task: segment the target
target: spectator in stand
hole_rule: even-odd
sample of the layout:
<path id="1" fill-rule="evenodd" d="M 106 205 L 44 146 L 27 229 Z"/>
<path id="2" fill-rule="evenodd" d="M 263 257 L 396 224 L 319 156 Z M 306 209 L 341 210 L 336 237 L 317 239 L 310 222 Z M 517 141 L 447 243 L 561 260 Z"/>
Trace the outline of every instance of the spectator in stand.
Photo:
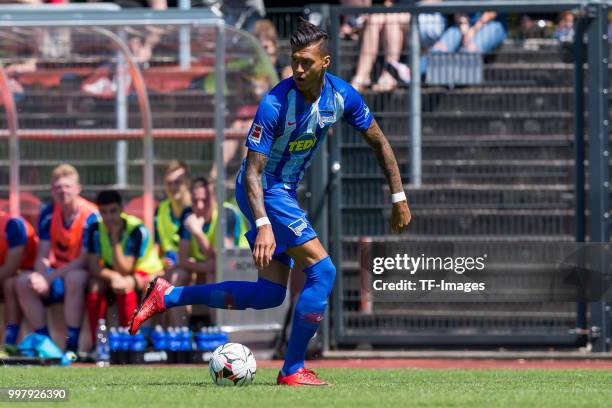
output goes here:
<path id="1" fill-rule="evenodd" d="M 263 0 L 223 0 L 215 2 L 219 5 L 227 24 L 247 31 L 252 32 L 257 21 L 265 16 L 265 6 Z"/>
<path id="2" fill-rule="evenodd" d="M 343 21 L 340 30 L 340 38 L 346 40 L 351 40 L 355 41 L 359 39 L 359 33 L 362 29 L 367 19 L 367 15 L 349 15 L 343 17 Z M 342 6 L 351 7 L 370 7 L 372 4 L 372 0 L 341 0 L 340 2 Z"/>
<path id="3" fill-rule="evenodd" d="M 155 214 L 155 240 L 159 248 L 159 252 L 164 264 L 165 274 L 165 279 L 176 285 L 189 280 L 182 269 L 177 267 L 178 259 L 178 253 L 180 238 L 179 233 L 181 217 L 185 209 L 191 206 L 190 180 L 187 165 L 181 161 L 172 160 L 166 168 L 164 179 L 164 188 L 167 198 L 159 203 L 158 207 Z"/>
<path id="4" fill-rule="evenodd" d="M 495 12 L 484 12 L 467 15 L 463 14 L 455 15 L 455 24 L 447 29 L 439 40 L 433 47 L 431 52 L 453 52 L 462 51 L 487 54 L 501 45 L 507 36 L 506 25 L 504 16 Z"/>
<path id="5" fill-rule="evenodd" d="M 560 13 L 558 23 L 553 34 L 554 38 L 562 42 L 573 42 L 574 34 L 574 14 L 570 11 L 567 11 Z"/>
<path id="6" fill-rule="evenodd" d="M 430 53 L 451 53 L 459 51 L 486 54 L 501 46 L 507 35 L 506 24 L 505 17 L 495 12 L 484 12 L 467 15 L 463 14 L 458 14 L 454 16 L 454 24 L 448 28 L 444 32 L 442 36 L 431 49 Z M 410 82 L 410 68 L 405 64 L 392 61 L 389 63 L 395 76 L 402 82 L 406 84 Z M 425 74 L 427 67 L 427 58 L 423 57 L 420 65 L 421 75 Z"/>
<path id="7" fill-rule="evenodd" d="M 4 345 L 6 351 L 11 355 L 17 351 L 16 345 L 18 337 L 22 315 L 18 303 L 15 284 L 17 276 L 21 271 L 31 271 L 34 266 L 38 242 L 38 238 L 33 228 L 27 221 L 20 217 L 11 217 L 7 214 L 0 212 L 0 283 L 5 305 L 5 319 L 6 325 Z"/>
<path id="8" fill-rule="evenodd" d="M 215 281 L 215 236 L 218 223 L 218 209 L 213 187 L 206 178 L 198 178 L 193 181 L 191 189 L 193 207 L 188 208 L 183 212 L 179 234 L 181 239 L 179 246 L 179 266 L 183 272 L 184 281 L 180 285 L 190 284 L 196 280 L 191 277 L 200 275 L 204 283 L 210 283 Z M 234 247 L 249 248 L 245 235 L 247 229 L 239 210 L 233 205 L 229 203 L 224 203 L 224 215 L 226 220 L 225 247 L 230 248 Z M 169 310 L 168 325 L 173 326 L 181 326 L 187 323 L 188 310 L 182 307 Z"/>
<path id="9" fill-rule="evenodd" d="M 16 289 L 21 309 L 33 330 L 37 333 L 49 336 L 49 332 L 45 317 L 45 307 L 64 300 L 64 316 L 67 327 L 66 350 L 77 351 L 84 306 L 84 298 L 89 275 L 86 269 L 86 254 L 87 238 L 86 232 L 90 225 L 98 221 L 97 207 L 80 196 L 81 188 L 77 170 L 69 164 L 61 164 L 52 171 L 51 190 L 53 203 L 44 208 L 39 218 L 39 234 L 40 238 L 34 272 L 22 272 L 17 278 Z"/>
<path id="10" fill-rule="evenodd" d="M 168 164 L 165 170 L 164 177 L 164 190 L 167 198 L 161 201 L 156 209 L 154 222 L 155 234 L 155 241 L 159 248 L 159 253 L 164 263 L 165 270 L 169 272 L 176 266 L 178 250 L 179 237 L 178 232 L 180 225 L 180 218 L 184 210 L 191 205 L 191 197 L 189 189 L 190 182 L 187 164 L 181 161 L 175 160 L 171 160 Z M 165 278 L 170 281 L 170 277 Z"/>
<path id="11" fill-rule="evenodd" d="M 137 30 L 133 28 L 129 28 L 128 33 L 133 34 L 128 41 L 130 48 L 137 62 L 146 65 L 151 59 L 154 48 L 159 42 L 163 33 L 163 29 L 153 26 L 148 26 L 143 30 Z M 118 4 L 122 8 L 144 8 L 148 7 L 154 10 L 164 10 L 168 9 L 168 0 L 104 0 L 101 2 Z M 93 2 L 97 2 L 97 0 L 87 0 Z"/>
<path id="12" fill-rule="evenodd" d="M 88 231 L 88 263 L 91 276 L 88 295 L 90 299 L 88 311 L 92 340 L 94 342 L 98 320 L 106 317 L 108 296 L 112 294 L 117 303 L 119 324 L 127 327 L 137 305 L 137 291 L 143 291 L 154 277 L 163 272 L 163 265 L 156 252 L 150 233 L 139 218 L 124 213 L 120 194 L 114 190 L 107 190 L 99 193 L 96 200 L 101 216 L 101 220 L 92 224 Z"/>
<path id="13" fill-rule="evenodd" d="M 380 33 L 384 30 L 385 65 L 376 83 L 372 86 L 372 90 L 379 92 L 388 92 L 394 90 L 397 86 L 397 80 L 389 71 L 386 66 L 399 63 L 401 51 L 403 46 L 403 39 L 411 17 L 409 13 L 372 14 L 367 20 L 363 36 L 361 50 L 356 72 L 351 82 L 352 86 L 359 91 L 371 85 L 371 72 L 378 55 Z M 419 14 L 419 31 L 422 48 L 426 48 L 435 42 L 443 32 L 446 23 L 444 17 L 439 13 L 433 14 Z M 385 0 L 384 5 L 391 8 L 394 4 L 393 0 Z M 435 2 L 439 0 L 423 0 L 423 2 Z M 401 4 L 402 0 L 396 3 Z"/>
<path id="14" fill-rule="evenodd" d="M 59 27 L 57 28 L 35 29 L 30 31 L 30 38 L 20 33 L 21 41 L 21 45 L 28 49 L 17 53 L 16 55 L 28 55 L 22 61 L 10 64 L 4 69 L 8 77 L 10 89 L 14 95 L 20 95 L 24 93 L 24 88 L 18 81 L 18 75 L 29 73 L 36 71 L 40 59 L 51 58 L 60 58 L 68 56 L 71 51 L 71 37 L 69 29 Z M 58 5 L 70 3 L 68 0 L 9 0 L 1 3 L 29 6 L 40 6 L 46 3 Z"/>
<path id="15" fill-rule="evenodd" d="M 263 48 L 266 52 L 271 62 L 274 66 L 278 76 L 281 80 L 289 78 L 292 74 L 289 58 L 284 54 L 279 55 L 278 50 L 278 33 L 272 21 L 268 19 L 261 19 L 255 23 L 253 33 L 260 42 Z"/>

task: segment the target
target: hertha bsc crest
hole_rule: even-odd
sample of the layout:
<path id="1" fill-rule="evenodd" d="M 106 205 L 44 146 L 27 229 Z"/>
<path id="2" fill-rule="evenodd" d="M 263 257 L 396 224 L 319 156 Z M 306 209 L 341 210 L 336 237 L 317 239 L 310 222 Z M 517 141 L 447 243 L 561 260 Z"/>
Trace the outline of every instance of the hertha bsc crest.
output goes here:
<path id="1" fill-rule="evenodd" d="M 299 218 L 299 219 L 288 225 L 288 226 L 294 233 L 298 237 L 302 235 L 302 231 L 306 229 L 307 228 L 307 224 L 305 220 L 303 218 Z"/>

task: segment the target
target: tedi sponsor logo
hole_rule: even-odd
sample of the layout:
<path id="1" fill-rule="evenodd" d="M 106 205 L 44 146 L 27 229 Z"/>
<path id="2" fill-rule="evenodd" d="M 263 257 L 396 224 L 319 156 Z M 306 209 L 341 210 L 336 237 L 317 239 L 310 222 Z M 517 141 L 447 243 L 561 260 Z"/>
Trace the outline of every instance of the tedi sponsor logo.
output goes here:
<path id="1" fill-rule="evenodd" d="M 315 145 L 316 141 L 316 136 L 313 134 L 306 134 L 295 140 L 289 143 L 289 152 L 297 156 L 304 155 Z"/>

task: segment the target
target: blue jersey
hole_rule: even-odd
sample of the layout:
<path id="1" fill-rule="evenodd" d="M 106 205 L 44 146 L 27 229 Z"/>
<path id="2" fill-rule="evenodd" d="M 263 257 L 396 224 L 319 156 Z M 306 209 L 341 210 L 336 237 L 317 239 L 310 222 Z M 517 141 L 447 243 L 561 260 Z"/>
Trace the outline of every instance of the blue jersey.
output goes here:
<path id="1" fill-rule="evenodd" d="M 268 189 L 276 186 L 291 190 L 296 189 L 314 154 L 323 141 L 330 127 L 341 117 L 358 130 L 363 131 L 368 129 L 373 119 L 372 115 L 358 92 L 346 82 L 326 72 L 322 91 L 318 99 L 312 104 L 306 103 L 292 78 L 285 79 L 273 88 L 263 99 L 260 104 L 247 138 L 246 145 L 248 149 L 269 156 L 262 179 L 263 188 Z M 242 181 L 246 160 L 244 159 L 238 181 Z"/>

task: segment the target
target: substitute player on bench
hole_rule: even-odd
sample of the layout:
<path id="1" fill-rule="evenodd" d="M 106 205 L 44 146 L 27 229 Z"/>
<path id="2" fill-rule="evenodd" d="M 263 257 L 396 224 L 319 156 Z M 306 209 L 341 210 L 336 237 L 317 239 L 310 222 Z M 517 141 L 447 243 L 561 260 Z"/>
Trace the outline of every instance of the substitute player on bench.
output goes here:
<path id="1" fill-rule="evenodd" d="M 96 200 L 102 220 L 91 225 L 88 234 L 88 262 L 91 275 L 89 293 L 90 299 L 94 293 L 98 302 L 88 310 L 92 339 L 95 338 L 97 322 L 106 317 L 107 307 L 107 295 L 113 294 L 117 304 L 119 322 L 121 326 L 127 326 L 137 306 L 137 290 L 144 289 L 153 277 L 163 273 L 163 265 L 155 249 L 153 239 L 141 220 L 123 212 L 121 195 L 116 190 L 106 190 L 99 193 Z"/>
<path id="2" fill-rule="evenodd" d="M 20 217 L 11 217 L 7 214 L 0 211 L 0 283 L 4 300 L 6 325 L 5 338 L 5 348 L 10 354 L 17 351 L 16 344 L 18 337 L 22 315 L 18 303 L 15 284 L 18 273 L 23 270 L 33 270 L 38 242 L 38 238 L 32 226 L 24 219 Z"/>
<path id="3" fill-rule="evenodd" d="M 42 210 L 39 222 L 39 235 L 40 239 L 35 266 L 35 272 L 21 273 L 17 279 L 16 288 L 21 309 L 35 332 L 49 336 L 45 315 L 45 307 L 54 303 L 64 301 L 64 316 L 67 327 L 66 350 L 77 351 L 84 308 L 85 291 L 89 275 L 86 269 L 86 250 L 81 249 L 86 245 L 86 229 L 98 218 L 96 206 L 80 196 L 81 188 L 77 170 L 69 164 L 61 164 L 52 171 L 51 192 L 54 202 Z"/>

